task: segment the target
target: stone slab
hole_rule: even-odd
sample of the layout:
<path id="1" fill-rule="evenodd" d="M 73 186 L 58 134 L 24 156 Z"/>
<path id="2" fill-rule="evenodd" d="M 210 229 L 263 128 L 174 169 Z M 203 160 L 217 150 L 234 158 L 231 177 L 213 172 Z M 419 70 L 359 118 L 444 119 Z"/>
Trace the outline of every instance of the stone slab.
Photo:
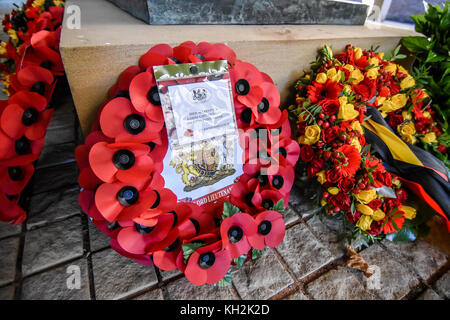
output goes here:
<path id="1" fill-rule="evenodd" d="M 360 253 L 361 257 L 370 265 L 376 268 L 379 268 L 380 275 L 379 276 L 379 289 L 374 288 L 374 292 L 382 299 L 388 300 L 401 299 L 413 290 L 415 290 L 419 284 L 419 280 L 414 273 L 400 263 L 378 244 L 375 244 Z M 359 272 L 359 277 L 363 279 L 363 274 Z"/>
<path id="2" fill-rule="evenodd" d="M 80 216 L 76 216 L 59 222 L 56 222 L 44 227 L 26 232 L 23 258 L 22 271 L 24 275 L 28 275 L 75 258 L 83 255 L 82 234 L 82 228 Z"/>
<path id="3" fill-rule="evenodd" d="M 20 225 L 15 225 L 7 223 L 1 222 L 0 223 L 0 239 L 2 239 L 9 236 L 16 235 L 20 234 L 21 230 L 22 229 Z"/>
<path id="4" fill-rule="evenodd" d="M 33 184 L 31 192 L 33 194 L 43 193 L 49 191 L 58 190 L 69 186 L 73 186 L 78 184 L 78 168 L 75 162 L 37 170 L 33 178 Z"/>
<path id="5" fill-rule="evenodd" d="M 80 213 L 80 208 L 78 202 L 79 187 L 73 186 L 75 187 L 60 189 L 35 195 L 31 197 L 28 213 L 27 228 L 30 229 L 51 223 Z"/>
<path id="6" fill-rule="evenodd" d="M 198 25 L 167 25 L 163 26 L 149 25 L 131 16 L 105 0 L 90 1 L 86 0 L 68 0 L 66 6 L 77 5 L 81 10 L 81 29 L 68 29 L 66 22 L 63 27 L 61 42 L 61 52 L 76 107 L 84 134 L 88 133 L 99 107 L 106 100 L 108 90 L 117 80 L 119 75 L 125 68 L 138 62 L 139 57 L 156 44 L 165 43 L 174 46 L 188 40 L 196 42 L 226 43 L 235 51 L 239 59 L 252 63 L 260 70 L 270 75 L 281 92 L 283 104 L 290 94 L 292 85 L 302 74 L 304 68 L 308 68 L 310 61 L 314 61 L 319 47 L 325 44 L 332 45 L 335 51 L 343 50 L 348 43 L 365 48 L 380 45 L 380 51 L 394 48 L 402 36 L 414 34 L 411 30 L 380 26 L 368 23 L 364 26 L 294 25 L 211 25 L 207 27 Z"/>
<path id="7" fill-rule="evenodd" d="M 74 152 L 76 145 L 74 142 L 69 142 L 69 143 L 49 145 L 45 145 L 41 153 L 39 160 L 37 161 L 36 168 L 39 169 L 47 167 L 50 167 L 62 164 L 67 164 L 75 161 Z M 56 134 L 58 132 L 53 132 Z"/>
<path id="8" fill-rule="evenodd" d="M 93 254 L 92 257 L 93 272 L 95 288 L 96 298 L 102 300 L 120 299 L 156 284 L 157 282 L 157 277 L 153 266 L 145 266 L 137 263 L 130 259 L 124 257 L 111 249 L 107 249 Z"/>
<path id="9" fill-rule="evenodd" d="M 13 300 L 14 298 L 14 286 L 12 285 L 7 285 L 9 286 L 1 287 L 0 290 L 0 300 Z"/>
<path id="10" fill-rule="evenodd" d="M 309 300 L 309 299 L 302 291 L 298 290 L 298 291 L 282 299 L 285 300 Z"/>
<path id="11" fill-rule="evenodd" d="M 419 296 L 418 300 L 443 300 L 443 298 L 438 295 L 435 291 L 431 289 L 427 289 L 424 293 Z"/>
<path id="12" fill-rule="evenodd" d="M 93 252 L 109 247 L 111 238 L 107 236 L 96 227 L 93 223 L 89 221 L 89 234 L 90 246 L 91 252 Z"/>
<path id="13" fill-rule="evenodd" d="M 6 239 L 0 241 L 0 286 L 14 281 L 15 276 L 17 256 L 19 247 L 19 241 L 20 241 L 19 237 L 14 237 Z"/>
<path id="14" fill-rule="evenodd" d="M 295 184 L 290 193 L 290 203 L 294 210 L 303 217 L 307 217 L 322 209 L 318 206 L 318 198 L 320 194 L 320 184 L 313 180 L 303 178 L 296 179 Z"/>
<path id="15" fill-rule="evenodd" d="M 329 217 L 325 215 L 321 220 L 319 216 L 313 217 L 306 222 L 312 229 L 315 234 L 321 242 L 325 244 L 333 255 L 335 258 L 341 257 L 345 254 L 347 246 L 347 240 L 342 237 L 344 229 L 343 225 L 341 221 L 335 218 Z"/>
<path id="16" fill-rule="evenodd" d="M 163 295 L 162 290 L 157 288 L 136 297 L 132 300 L 162 300 L 164 299 Z"/>
<path id="17" fill-rule="evenodd" d="M 232 275 L 233 283 L 242 299 L 247 300 L 264 300 L 273 296 L 293 283 L 293 280 L 273 253 L 268 249 L 263 255 L 256 259 L 247 263 L 243 267 L 232 266 Z"/>
<path id="18" fill-rule="evenodd" d="M 169 300 L 234 300 L 234 297 L 228 287 L 220 288 L 212 285 L 196 286 L 191 283 L 184 277 L 170 283 L 166 286 L 167 298 Z"/>
<path id="19" fill-rule="evenodd" d="M 450 299 L 450 272 L 447 272 L 446 274 L 442 276 L 439 280 L 436 281 L 435 286 L 436 290 L 438 290 L 441 294 L 445 295 L 447 299 Z"/>
<path id="20" fill-rule="evenodd" d="M 333 260 L 333 256 L 326 246 L 317 240 L 304 223 L 302 223 L 287 230 L 285 238 L 281 244 L 276 249 L 281 255 L 284 260 L 299 279 L 305 277 Z"/>
<path id="21" fill-rule="evenodd" d="M 306 286 L 306 292 L 315 300 L 366 300 L 371 299 L 371 295 L 366 291 L 365 287 L 356 274 L 356 272 L 344 267 L 338 267 L 338 270 L 332 270 L 323 275 Z"/>
<path id="22" fill-rule="evenodd" d="M 22 284 L 21 299 L 26 300 L 86 300 L 90 298 L 89 291 L 89 286 L 87 262 L 85 258 L 82 258 L 54 269 L 34 275 L 24 279 Z"/>
<path id="23" fill-rule="evenodd" d="M 439 248 L 423 240 L 417 240 L 413 242 L 392 242 L 385 239 L 382 243 L 387 249 L 403 259 L 407 263 L 419 274 L 422 279 L 426 280 L 439 268 L 445 264 L 448 258 L 447 254 Z"/>
<path id="24" fill-rule="evenodd" d="M 300 220 L 300 218 L 296 211 L 289 205 L 286 209 L 284 214 L 283 217 L 286 225 L 296 222 Z"/>
<path id="25" fill-rule="evenodd" d="M 162 25 L 175 24 L 346 24 L 363 25 L 366 19 L 368 6 L 358 3 L 339 2 L 323 0 L 214 0 L 207 1 L 201 0 L 184 1 L 180 0 L 136 0 L 132 1 L 120 0 L 109 0 L 134 16 L 150 24 Z"/>

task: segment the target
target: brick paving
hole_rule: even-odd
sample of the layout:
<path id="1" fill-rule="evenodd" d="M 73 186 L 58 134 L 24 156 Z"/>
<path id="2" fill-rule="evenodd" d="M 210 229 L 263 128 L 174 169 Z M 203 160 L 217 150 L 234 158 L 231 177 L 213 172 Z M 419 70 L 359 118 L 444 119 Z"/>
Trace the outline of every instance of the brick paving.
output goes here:
<path id="1" fill-rule="evenodd" d="M 78 191 L 77 178 L 78 171 L 74 160 L 73 149 L 81 140 L 76 114 L 70 95 L 66 87 L 62 87 L 56 110 L 47 135 L 46 144 L 24 201 L 29 213 L 27 221 L 19 227 L 0 223 L 0 299 L 135 299 L 140 300 L 169 299 L 270 299 L 297 300 L 320 299 L 415 299 L 438 300 L 450 298 L 450 264 L 447 246 L 421 239 L 413 243 L 392 243 L 386 240 L 362 250 L 361 255 L 368 263 L 377 267 L 380 275 L 378 286 L 372 286 L 360 271 L 345 267 L 346 242 L 338 236 L 341 228 L 337 221 L 327 218 L 322 221 L 312 217 L 317 199 L 315 186 L 308 181 L 298 180 L 291 196 L 291 201 L 285 215 L 287 228 L 285 240 L 278 248 L 269 250 L 261 257 L 240 268 L 232 267 L 233 285 L 227 288 L 219 288 L 212 286 L 194 287 L 179 271 L 163 272 L 154 267 L 143 266 L 121 256 L 110 248 L 108 238 L 95 228 L 81 212 L 77 202 Z M 79 271 L 81 281 L 79 289 L 68 286 L 73 266 Z M 446 235 L 440 241 L 449 241 Z"/>

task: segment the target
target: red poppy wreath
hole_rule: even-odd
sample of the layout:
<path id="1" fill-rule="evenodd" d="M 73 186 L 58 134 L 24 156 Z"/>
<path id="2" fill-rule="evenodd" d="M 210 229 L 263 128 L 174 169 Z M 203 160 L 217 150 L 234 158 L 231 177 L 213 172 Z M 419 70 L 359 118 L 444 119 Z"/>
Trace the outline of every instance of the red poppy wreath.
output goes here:
<path id="1" fill-rule="evenodd" d="M 294 168 L 299 156 L 299 146 L 291 137 L 291 131 L 287 111 L 280 109 L 280 95 L 271 78 L 251 64 L 237 60 L 234 51 L 224 44 L 194 43 L 189 41 L 173 48 L 165 44 L 156 45 L 140 58 L 138 66 L 131 66 L 124 71 L 109 92 L 109 100 L 101 107 L 91 133 L 85 138 L 85 144 L 77 147 L 75 154 L 80 169 L 79 182 L 82 190 L 79 196 L 80 206 L 98 228 L 111 238 L 111 247 L 124 256 L 146 265 L 155 265 L 162 270 L 181 270 L 194 285 L 213 284 L 224 285 L 230 282 L 230 264 L 240 265 L 261 255 L 265 248 L 278 246 L 284 238 L 285 226 L 282 215 L 289 200 L 289 193 L 294 181 Z M 162 108 L 161 86 L 156 81 L 153 66 L 194 64 L 225 59 L 229 73 L 230 92 L 234 108 L 233 118 L 236 122 L 239 134 L 238 143 L 242 149 L 241 174 L 212 201 L 198 202 L 181 199 L 167 186 L 167 175 L 163 174 L 165 157 L 171 148 L 167 130 L 168 123 Z M 186 176 L 199 170 L 182 163 L 177 166 L 177 171 Z"/>

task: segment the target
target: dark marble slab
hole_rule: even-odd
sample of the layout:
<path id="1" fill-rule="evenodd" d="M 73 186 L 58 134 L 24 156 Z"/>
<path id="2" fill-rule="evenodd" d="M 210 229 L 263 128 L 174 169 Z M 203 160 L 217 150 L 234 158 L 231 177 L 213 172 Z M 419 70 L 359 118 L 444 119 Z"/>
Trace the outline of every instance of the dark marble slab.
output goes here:
<path id="1" fill-rule="evenodd" d="M 169 24 L 294 24 L 325 24 L 348 25 L 363 25 L 365 21 L 367 12 L 367 6 L 359 3 L 350 3 L 325 0 L 192 0 L 188 1 L 182 0 L 109 0 L 125 11 L 150 24 L 162 25 Z"/>

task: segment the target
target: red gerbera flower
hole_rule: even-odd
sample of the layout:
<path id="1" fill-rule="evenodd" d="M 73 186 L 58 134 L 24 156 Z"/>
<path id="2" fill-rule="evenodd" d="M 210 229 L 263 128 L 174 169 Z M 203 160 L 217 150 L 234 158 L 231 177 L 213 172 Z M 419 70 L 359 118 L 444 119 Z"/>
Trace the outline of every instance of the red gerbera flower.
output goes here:
<path id="1" fill-rule="evenodd" d="M 11 167 L 0 167 L 0 181 L 3 181 L 0 185 L 0 191 L 6 194 L 15 195 L 20 193 L 25 187 L 28 183 L 32 176 L 34 172 L 34 167 L 31 163 L 27 165 Z"/>
<path id="2" fill-rule="evenodd" d="M 345 144 L 336 150 L 337 157 L 332 159 L 335 161 L 335 167 L 342 176 L 347 177 L 351 177 L 355 175 L 356 171 L 360 168 L 361 156 L 359 152 L 354 145 L 350 145 Z"/>
<path id="3" fill-rule="evenodd" d="M 130 141 L 135 142 L 147 142 L 157 138 L 165 122 L 160 122 L 158 123 L 150 120 L 143 114 L 134 109 L 131 103 L 127 98 L 119 97 L 108 102 L 103 109 L 100 116 L 100 123 L 103 133 L 107 136 L 115 139 L 116 142 Z"/>
<path id="4" fill-rule="evenodd" d="M 232 83 L 233 92 L 236 99 L 241 103 L 246 106 L 250 108 L 256 108 L 261 102 L 264 95 L 264 91 L 261 87 L 262 82 L 262 78 L 261 74 L 256 67 L 248 63 L 240 61 L 237 61 L 234 67 L 230 72 L 230 76 Z"/>
<path id="5" fill-rule="evenodd" d="M 253 235 L 248 237 L 251 246 L 257 250 L 263 250 L 267 246 L 273 248 L 277 246 L 281 243 L 284 238 L 285 234 L 285 224 L 283 218 L 281 214 L 275 211 L 265 211 L 255 216 L 255 221 L 257 226 L 257 232 Z"/>
<path id="6" fill-rule="evenodd" d="M 206 283 L 210 284 L 214 284 L 221 280 L 227 273 L 231 264 L 230 252 L 227 250 L 221 250 L 222 246 L 222 240 L 206 246 L 198 248 L 190 257 L 185 270 L 186 278 L 195 285 L 202 285 Z"/>
<path id="7" fill-rule="evenodd" d="M 340 83 L 328 80 L 323 84 L 313 81 L 313 85 L 308 85 L 308 93 L 307 95 L 311 103 L 316 103 L 324 99 L 329 99 L 333 100 L 338 99 L 340 93 L 342 89 L 342 85 Z"/>
<path id="8" fill-rule="evenodd" d="M 257 227 L 253 218 L 249 214 L 243 213 L 237 213 L 223 220 L 220 229 L 221 236 L 222 240 L 222 244 L 224 249 L 229 250 L 231 259 L 237 258 L 246 253 L 251 249 L 251 245 L 248 241 L 248 237 L 254 235 L 257 231 Z"/>
<path id="9" fill-rule="evenodd" d="M 108 144 L 105 142 L 99 142 L 92 147 L 89 154 L 89 161 L 92 169 L 99 178 L 105 182 L 111 183 L 117 180 L 124 182 L 129 182 L 138 181 L 147 178 L 153 170 L 153 161 L 149 155 L 150 147 L 144 144 L 130 143 L 120 143 Z"/>
<path id="10" fill-rule="evenodd" d="M 394 209 L 391 209 L 386 215 L 385 219 L 387 219 L 387 223 L 385 220 L 384 223 L 383 230 L 384 234 L 397 233 L 402 227 L 405 220 L 403 211 Z M 395 225 L 397 228 L 394 227 L 394 223 Z"/>
<path id="11" fill-rule="evenodd" d="M 135 109 L 141 113 L 145 113 L 148 118 L 155 122 L 164 122 L 164 119 L 162 111 L 160 98 L 157 85 L 154 77 L 151 72 L 142 72 L 133 78 L 130 84 L 129 89 L 130 98 Z"/>

